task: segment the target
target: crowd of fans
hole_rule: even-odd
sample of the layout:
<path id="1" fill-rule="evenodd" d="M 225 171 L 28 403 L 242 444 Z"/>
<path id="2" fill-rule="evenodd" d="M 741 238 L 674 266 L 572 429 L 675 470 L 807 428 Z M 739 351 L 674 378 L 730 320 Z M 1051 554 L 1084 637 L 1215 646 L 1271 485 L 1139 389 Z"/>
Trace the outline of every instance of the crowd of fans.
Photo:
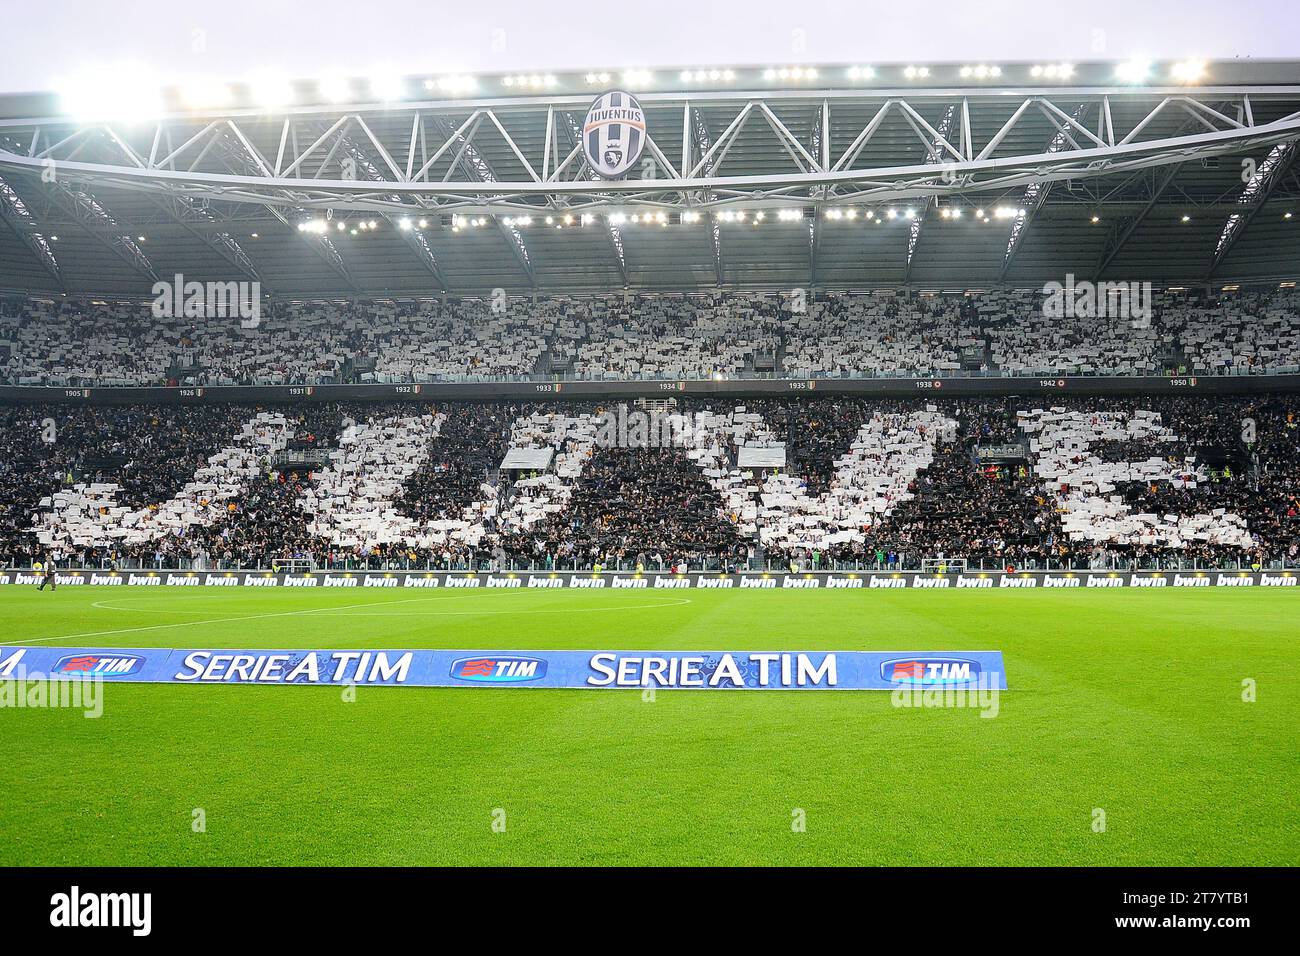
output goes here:
<path id="1" fill-rule="evenodd" d="M 1014 443 L 1022 440 L 1005 400 L 970 400 L 924 403 L 932 412 L 932 424 L 915 426 L 933 449 L 932 456 L 898 494 L 890 493 L 885 514 L 861 512 L 854 539 L 817 548 L 772 548 L 767 554 L 783 566 L 824 568 L 840 564 L 888 569 L 917 568 L 925 558 L 956 557 L 1001 568 L 1012 561 L 1044 561 L 1055 554 L 1059 528 L 1045 494 L 1035 484 L 1025 464 L 980 466 L 978 448 Z M 914 416 L 921 402 L 895 400 L 840 399 L 809 402 L 782 401 L 750 403 L 785 436 L 802 485 L 812 496 L 825 495 L 844 482 L 845 451 L 872 417 L 901 420 Z"/>
<path id="2" fill-rule="evenodd" d="M 45 556 L 66 564 L 160 567 L 266 567 L 289 560 L 316 567 L 739 568 L 744 566 L 914 568 L 943 561 L 993 568 L 1149 566 L 1172 561 L 1249 566 L 1300 561 L 1300 398 L 1284 395 L 1243 398 L 1182 395 L 1172 397 L 920 400 L 844 398 L 748 401 L 741 409 L 698 400 L 676 399 L 674 411 L 705 423 L 687 447 L 606 447 L 597 443 L 597 420 L 608 408 L 591 403 L 347 404 L 324 402 L 262 408 L 245 405 L 0 405 L 0 562 L 24 567 Z M 89 500 L 95 527 L 115 528 L 104 501 L 130 511 L 141 533 L 90 540 L 67 531 L 76 523 L 53 512 Z M 752 440 L 785 447 L 786 466 L 755 470 L 737 465 L 739 445 Z M 522 447 L 555 452 L 532 470 L 500 471 L 506 452 Z M 379 440 L 399 443 L 406 463 L 377 485 Z M 318 504 L 327 484 L 340 510 L 370 517 L 346 527 Z M 249 420 L 278 423 L 275 442 L 247 444 Z M 138 520 L 179 503 L 186 516 L 169 524 Z M 242 468 L 226 486 L 219 479 L 223 461 Z M 213 486 L 194 483 L 201 465 Z M 207 495 L 207 487 L 229 487 L 229 494 Z"/>
<path id="3" fill-rule="evenodd" d="M 397 383 L 441 380 L 559 377 L 598 379 L 787 376 L 796 378 L 957 374 L 1183 374 L 1214 375 L 1300 372 L 1300 289 L 1280 288 L 1263 292 L 1153 292 L 1124 306 L 1052 311 L 1051 296 L 1039 291 L 995 291 L 966 295 L 753 293 L 465 299 L 441 301 L 268 302 L 256 324 L 228 318 L 155 315 L 152 304 L 0 297 L 0 384 L 53 386 Z"/>
<path id="4" fill-rule="evenodd" d="M 984 343 L 971 298 L 963 297 L 861 296 L 830 296 L 810 304 L 805 313 L 790 315 L 784 326 L 783 372 L 793 377 L 911 374 L 917 372 L 950 373 L 963 367 L 963 356 L 974 353 L 983 367 Z M 1006 311 L 1010 316 L 1029 311 L 1029 299 Z"/>
<path id="5" fill-rule="evenodd" d="M 397 503 L 398 512 L 417 521 L 427 521 L 458 518 L 483 495 L 483 485 L 494 478 L 509 446 L 510 426 L 519 411 L 518 407 L 494 405 L 464 405 L 450 407 L 425 464 L 407 479 Z"/>
<path id="6" fill-rule="evenodd" d="M 0 483 L 3 506 L 0 510 L 0 552 L 21 564 L 41 550 L 29 533 L 42 502 L 61 488 L 73 485 L 75 481 L 94 482 L 111 477 L 120 487 L 121 503 L 140 507 L 167 500 L 185 485 L 208 456 L 228 441 L 253 412 L 250 407 L 234 405 L 171 406 L 149 405 L 103 406 L 41 405 L 0 405 Z M 100 557 L 98 549 L 89 549 L 89 561 Z"/>
<path id="7" fill-rule="evenodd" d="M 729 569 L 743 566 L 749 556 L 749 546 L 736 531 L 735 516 L 723 516 L 720 496 L 707 482 L 697 466 L 678 450 L 657 448 L 612 448 L 599 450 L 586 465 L 565 510 L 528 532 L 506 537 L 501 545 L 507 555 L 540 567 L 563 569 L 584 568 L 665 570 L 670 567 Z"/>
<path id="8" fill-rule="evenodd" d="M 578 340 L 555 351 L 558 358 L 573 354 L 572 375 L 581 378 L 695 378 L 722 375 L 729 377 L 752 376 L 764 360 L 774 365 L 780 345 L 784 318 L 788 317 L 788 305 L 779 297 L 732 295 L 713 297 L 638 298 L 594 310 Z"/>

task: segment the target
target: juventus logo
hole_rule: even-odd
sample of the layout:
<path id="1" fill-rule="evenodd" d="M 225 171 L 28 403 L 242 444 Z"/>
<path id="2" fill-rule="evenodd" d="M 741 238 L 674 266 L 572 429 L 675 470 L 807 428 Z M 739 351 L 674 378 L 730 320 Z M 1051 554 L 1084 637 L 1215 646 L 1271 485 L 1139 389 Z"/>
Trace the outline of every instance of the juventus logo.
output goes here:
<path id="1" fill-rule="evenodd" d="M 611 91 L 597 98 L 590 107 L 583 125 L 582 142 L 586 160 L 593 171 L 605 178 L 622 177 L 639 159 L 645 146 L 646 134 L 645 116 L 638 101 L 631 94 L 621 91 Z"/>

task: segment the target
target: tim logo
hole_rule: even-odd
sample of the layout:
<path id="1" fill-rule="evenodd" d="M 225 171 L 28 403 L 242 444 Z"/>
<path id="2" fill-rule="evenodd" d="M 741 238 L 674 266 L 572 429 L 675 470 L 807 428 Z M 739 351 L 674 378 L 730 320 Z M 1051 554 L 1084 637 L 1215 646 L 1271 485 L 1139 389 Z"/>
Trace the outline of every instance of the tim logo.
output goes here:
<path id="1" fill-rule="evenodd" d="M 145 659 L 136 655 L 117 655 L 84 654 L 65 656 L 58 660 L 51 670 L 51 674 L 74 674 L 106 678 L 127 676 L 137 673 L 142 669 Z"/>
<path id="2" fill-rule="evenodd" d="M 512 683 L 532 681 L 544 677 L 547 671 L 546 661 L 527 657 L 484 657 L 459 659 L 452 663 L 451 676 L 459 680 L 489 683 Z"/>
<path id="3" fill-rule="evenodd" d="M 645 146 L 646 126 L 644 114 L 638 102 L 631 94 L 621 91 L 611 91 L 597 98 L 588 111 L 583 128 L 583 146 L 586 159 L 593 171 L 605 178 L 622 177 L 639 159 Z"/>
<path id="4" fill-rule="evenodd" d="M 963 659 L 937 658 L 910 658 L 883 661 L 881 665 L 881 678 L 896 684 L 923 685 L 943 685 L 965 683 L 975 679 L 980 673 L 979 662 Z"/>

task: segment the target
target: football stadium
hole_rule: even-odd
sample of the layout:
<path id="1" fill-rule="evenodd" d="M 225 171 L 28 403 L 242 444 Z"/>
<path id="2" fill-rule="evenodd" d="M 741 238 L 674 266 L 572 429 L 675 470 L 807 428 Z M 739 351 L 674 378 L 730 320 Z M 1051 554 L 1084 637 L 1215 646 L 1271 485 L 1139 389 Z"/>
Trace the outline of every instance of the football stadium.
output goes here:
<path id="1" fill-rule="evenodd" d="M 790 58 L 762 62 L 726 44 L 710 62 L 635 65 L 592 48 L 564 69 L 365 71 L 342 55 L 329 75 L 238 73 L 158 86 L 129 70 L 90 73 L 64 90 L 0 94 L 0 856 L 5 867 L 410 866 L 1294 867 L 1300 860 L 1297 753 L 1300 701 L 1300 60 L 1256 58 Z"/>

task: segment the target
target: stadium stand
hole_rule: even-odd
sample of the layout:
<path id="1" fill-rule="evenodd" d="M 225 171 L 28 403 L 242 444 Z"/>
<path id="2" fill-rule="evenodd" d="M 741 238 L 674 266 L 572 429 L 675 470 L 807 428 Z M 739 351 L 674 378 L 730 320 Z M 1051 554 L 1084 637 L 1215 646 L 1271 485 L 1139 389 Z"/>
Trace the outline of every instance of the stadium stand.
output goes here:
<path id="1" fill-rule="evenodd" d="M 1179 397 L 942 399 L 801 398 L 716 401 L 682 397 L 662 404 L 674 440 L 662 447 L 611 445 L 603 431 L 612 403 L 302 403 L 260 407 L 222 404 L 93 407 L 56 404 L 0 406 L 0 558 L 22 567 L 46 554 L 64 565 L 166 567 L 264 567 L 294 558 L 318 567 L 395 568 L 531 567 L 538 568 L 916 568 L 928 559 L 960 559 L 979 567 L 1294 566 L 1300 561 L 1300 397 Z M 780 453 L 774 465 L 741 464 L 755 449 Z M 532 452 L 532 467 L 501 468 L 508 454 Z M 981 457 L 990 448 L 1012 449 L 998 461 Z"/>
<path id="2" fill-rule="evenodd" d="M 970 303 L 962 297 L 927 298 L 859 296 L 832 296 L 813 304 L 806 314 L 792 316 L 787 325 L 783 369 L 790 375 L 841 377 L 872 370 L 884 373 L 947 373 L 960 370 L 963 349 L 976 348 L 982 355 L 984 347 Z"/>
<path id="3" fill-rule="evenodd" d="M 147 305 L 0 298 L 0 381 L 8 384 L 54 386 L 393 383 L 475 379 L 567 378 L 604 379 L 905 376 L 910 375 L 1145 375 L 1167 373 L 1223 375 L 1300 372 L 1300 293 L 1292 287 L 1265 291 L 1204 294 L 1165 292 L 1152 294 L 1152 316 L 1141 321 L 1045 315 L 1043 293 L 998 291 L 971 295 L 829 294 L 810 300 L 800 312 L 792 296 L 730 293 L 713 296 L 620 296 L 431 302 L 387 301 L 292 303 L 271 306 L 254 329 L 229 319 L 154 317 Z"/>

